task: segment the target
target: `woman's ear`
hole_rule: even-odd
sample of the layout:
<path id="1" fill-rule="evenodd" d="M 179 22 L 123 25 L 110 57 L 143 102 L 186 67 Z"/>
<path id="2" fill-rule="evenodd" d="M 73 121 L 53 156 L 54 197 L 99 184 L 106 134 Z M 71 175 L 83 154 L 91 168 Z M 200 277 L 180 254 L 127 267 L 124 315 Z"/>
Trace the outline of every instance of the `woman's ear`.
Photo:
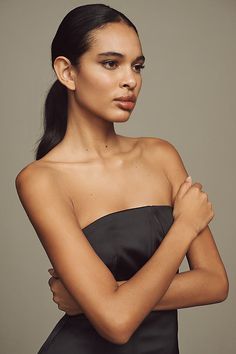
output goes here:
<path id="1" fill-rule="evenodd" d="M 58 56 L 54 61 L 54 64 L 53 64 L 58 80 L 69 89 L 71 90 L 75 90 L 76 85 L 75 84 L 75 79 L 73 67 L 70 62 L 66 57 L 62 56 Z"/>

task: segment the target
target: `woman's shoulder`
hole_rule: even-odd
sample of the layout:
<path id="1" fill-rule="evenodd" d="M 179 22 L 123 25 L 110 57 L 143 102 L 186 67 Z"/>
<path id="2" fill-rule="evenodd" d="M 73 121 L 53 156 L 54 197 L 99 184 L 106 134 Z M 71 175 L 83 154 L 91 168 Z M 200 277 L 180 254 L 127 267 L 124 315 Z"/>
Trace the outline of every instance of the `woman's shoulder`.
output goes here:
<path id="1" fill-rule="evenodd" d="M 22 178 L 22 176 L 33 174 L 49 173 L 51 169 L 50 167 L 51 166 L 46 164 L 42 161 L 38 160 L 33 160 L 35 161 L 30 162 L 21 169 L 17 174 L 16 179 Z"/>
<path id="2" fill-rule="evenodd" d="M 172 190 L 172 200 L 174 201 L 179 188 L 189 174 L 188 173 L 181 156 L 175 145 L 167 140 L 155 137 L 142 137 L 139 143 L 143 144 L 143 150 L 153 165 L 161 166 L 161 169 L 170 183 Z"/>
<path id="3" fill-rule="evenodd" d="M 17 174 L 15 178 L 15 184 L 17 191 L 18 191 L 25 186 L 30 186 L 30 185 L 39 187 L 41 185 L 42 187 L 42 184 L 47 185 L 45 184 L 55 183 L 56 179 L 56 174 L 54 173 L 52 168 L 50 164 L 46 164 L 41 161 L 37 160 L 36 160 L 29 163 L 20 170 Z"/>
<path id="4" fill-rule="evenodd" d="M 167 157 L 173 159 L 179 158 L 179 154 L 174 144 L 167 140 L 159 137 L 138 137 L 139 144 L 142 146 L 144 151 L 152 156 L 155 156 L 161 158 L 164 162 Z"/>
<path id="5" fill-rule="evenodd" d="M 141 143 L 151 145 L 162 146 L 164 147 L 166 145 L 173 145 L 170 142 L 162 138 L 153 136 L 140 136 L 135 138 Z"/>

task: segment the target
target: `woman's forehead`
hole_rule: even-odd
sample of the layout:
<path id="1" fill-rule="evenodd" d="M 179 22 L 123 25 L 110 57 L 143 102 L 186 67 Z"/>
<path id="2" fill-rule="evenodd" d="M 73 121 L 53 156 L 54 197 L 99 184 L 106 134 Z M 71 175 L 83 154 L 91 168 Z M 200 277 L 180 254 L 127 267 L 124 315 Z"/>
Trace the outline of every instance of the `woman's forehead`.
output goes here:
<path id="1" fill-rule="evenodd" d="M 90 48 L 91 54 L 100 55 L 101 53 L 114 52 L 120 53 L 124 56 L 142 56 L 142 51 L 141 44 L 139 38 L 137 34 L 133 28 L 125 24 L 121 23 L 110 23 L 105 26 L 101 28 L 95 29 L 92 34 L 93 39 L 92 44 Z"/>

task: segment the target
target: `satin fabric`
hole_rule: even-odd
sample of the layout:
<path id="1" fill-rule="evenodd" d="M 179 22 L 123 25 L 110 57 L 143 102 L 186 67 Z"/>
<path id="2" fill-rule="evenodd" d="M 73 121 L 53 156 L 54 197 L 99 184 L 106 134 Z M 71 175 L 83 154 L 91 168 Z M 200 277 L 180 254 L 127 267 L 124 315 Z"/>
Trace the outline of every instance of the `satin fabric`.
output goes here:
<path id="1" fill-rule="evenodd" d="M 88 240 L 98 255 L 108 267 L 117 281 L 127 280 L 135 274 L 150 258 L 159 246 L 171 226 L 173 222 L 173 207 L 169 205 L 146 205 L 122 210 L 105 215 L 99 218 L 82 229 Z M 80 314 L 75 316 L 64 315 L 55 326 L 37 354 L 132 354 L 179 354 L 178 339 L 178 319 L 177 310 L 163 310 L 161 311 L 151 311 L 145 318 L 130 338 L 128 342 L 124 344 L 115 344 L 107 340 L 98 333 L 84 314 Z"/>

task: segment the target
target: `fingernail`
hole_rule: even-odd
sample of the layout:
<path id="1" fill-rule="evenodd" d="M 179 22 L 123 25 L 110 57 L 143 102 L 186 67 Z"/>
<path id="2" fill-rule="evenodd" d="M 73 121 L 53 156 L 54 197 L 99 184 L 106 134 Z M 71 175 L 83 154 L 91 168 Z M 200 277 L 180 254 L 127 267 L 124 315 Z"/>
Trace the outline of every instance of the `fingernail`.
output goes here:
<path id="1" fill-rule="evenodd" d="M 185 181 L 188 183 L 192 184 L 192 180 L 191 176 L 188 176 Z"/>

